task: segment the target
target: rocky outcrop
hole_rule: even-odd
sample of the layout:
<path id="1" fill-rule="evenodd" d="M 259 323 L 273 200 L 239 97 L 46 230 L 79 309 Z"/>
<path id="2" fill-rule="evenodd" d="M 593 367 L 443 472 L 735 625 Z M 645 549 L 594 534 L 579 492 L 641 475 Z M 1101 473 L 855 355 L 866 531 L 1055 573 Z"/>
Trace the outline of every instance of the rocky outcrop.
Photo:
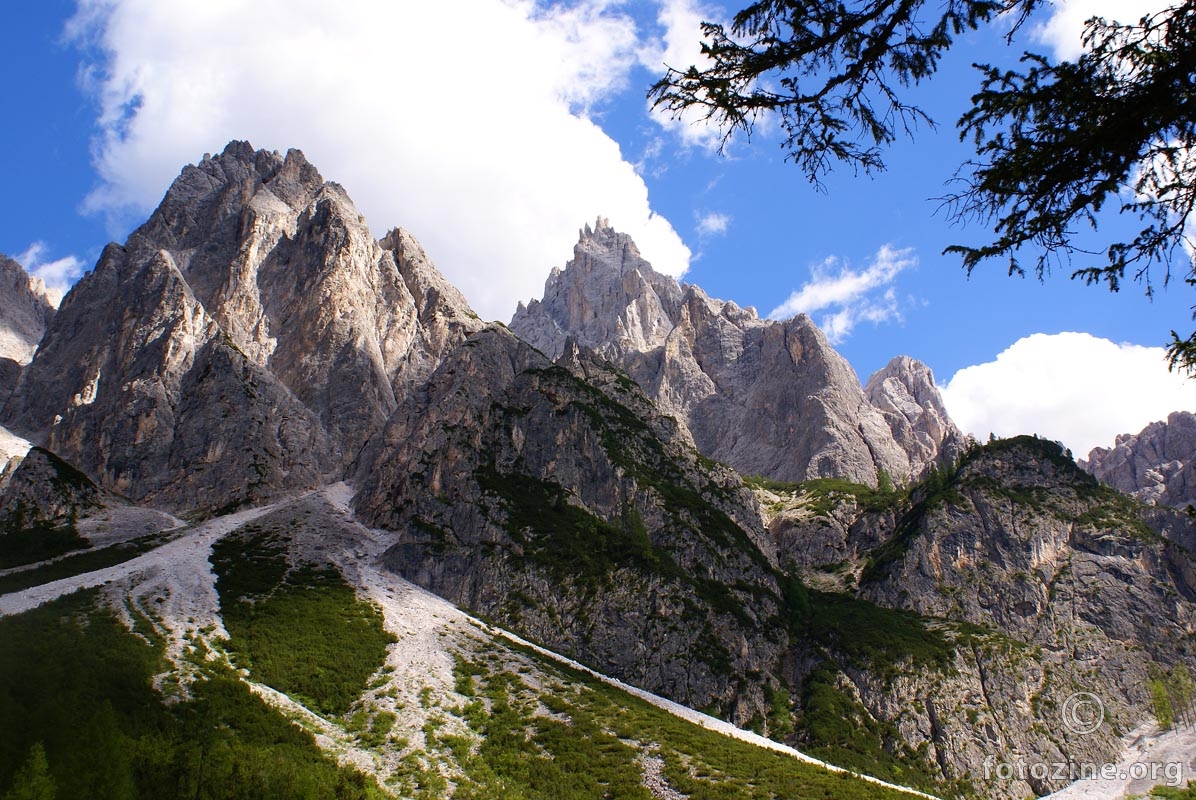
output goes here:
<path id="1" fill-rule="evenodd" d="M 556 363 L 499 326 L 475 334 L 437 369 L 427 384 L 400 406 L 379 438 L 355 500 L 357 514 L 368 524 L 397 532 L 399 538 L 384 559 L 389 568 L 450 600 L 496 620 L 537 641 L 632 682 L 699 708 L 716 703 L 742 722 L 764 707 L 762 680 L 743 684 L 740 675 L 775 673 L 784 645 L 783 601 L 763 541 L 752 497 L 732 472 L 699 456 L 669 417 L 656 413 L 634 382 L 569 342 Z"/>
<path id="2" fill-rule="evenodd" d="M 6 483 L 0 498 L 0 527 L 12 524 L 17 528 L 45 527 L 52 528 L 67 524 L 72 524 L 85 515 L 121 501 L 100 488 L 85 475 L 49 451 L 34 446 L 25 456 Z"/>
<path id="3" fill-rule="evenodd" d="M 1183 512 L 1146 508 L 1082 472 L 1055 442 L 1020 436 L 969 448 L 956 465 L 935 471 L 907 497 L 898 492 L 883 496 L 860 487 L 804 487 L 760 493 L 772 502 L 769 523 L 782 561 L 791 560 L 812 585 L 851 593 L 882 608 L 909 611 L 938 622 L 953 640 L 950 668 L 903 672 L 902 677 L 886 686 L 872 670 L 838 660 L 845 680 L 874 719 L 900 729 L 904 743 L 934 754 L 943 780 L 969 779 L 983 796 L 1022 796 L 1060 789 L 1062 782 L 1048 779 L 981 785 L 989 753 L 1032 753 L 1042 761 L 1107 761 L 1119 751 L 1118 736 L 1142 723 L 1151 709 L 1143 687 L 1153 670 L 1165 670 L 1184 659 L 1196 626 L 1196 524 Z M 1064 716 L 1069 696 L 1082 690 L 1098 696 L 1106 716 L 1096 730 L 1077 732 Z"/>
<path id="4" fill-rule="evenodd" d="M 43 282 L 27 274 L 20 264 L 0 253 L 0 401 L 6 398 L 16 384 L 23 366 L 28 364 L 55 312 L 55 307 L 48 296 Z"/>
<path id="5" fill-rule="evenodd" d="M 163 503 L 171 508 L 214 511 L 313 486 L 339 473 L 383 424 L 404 394 L 429 375 L 443 353 L 480 325 L 459 294 L 439 275 L 411 236 L 398 229 L 377 243 L 341 186 L 326 182 L 297 150 L 283 156 L 234 141 L 221 154 L 184 169 L 150 219 L 121 246 L 109 245 L 94 270 L 72 289 L 3 412 L 9 426 L 54 450 L 108 487 L 139 501 Z"/>
<path id="6" fill-rule="evenodd" d="M 899 408 L 879 410 L 869 400 L 850 365 L 834 351 L 817 327 L 804 315 L 782 322 L 761 320 L 754 310 L 710 298 L 700 289 L 654 272 L 630 239 L 599 218 L 596 228 L 586 227 L 567 267 L 549 275 L 543 299 L 519 307 L 511 322 L 512 330 L 549 355 L 558 354 L 569 336 L 625 369 L 665 413 L 673 414 L 689 432 L 700 451 L 746 474 L 758 474 L 785 481 L 834 476 L 876 486 L 879 470 L 900 481 L 915 477 L 938 456 L 943 440 L 953 430 L 934 389 L 916 382 L 930 375 L 909 367 L 911 382 Z M 904 403 L 910 398 L 929 405 L 919 414 Z"/>
<path id="7" fill-rule="evenodd" d="M 1149 424 L 1140 433 L 1118 435 L 1112 448 L 1094 448 L 1081 466 L 1101 480 L 1119 490 L 1145 501 L 1180 507 L 1196 504 L 1196 414 L 1179 410 L 1169 415 L 1167 420 Z"/>
<path id="8" fill-rule="evenodd" d="M 870 377 L 864 388 L 865 394 L 870 402 L 885 418 L 896 442 L 911 458 L 911 463 L 927 465 L 952 459 L 960 453 L 965 445 L 964 436 L 951 420 L 936 385 L 932 371 L 927 365 L 907 356 L 897 356 Z"/>

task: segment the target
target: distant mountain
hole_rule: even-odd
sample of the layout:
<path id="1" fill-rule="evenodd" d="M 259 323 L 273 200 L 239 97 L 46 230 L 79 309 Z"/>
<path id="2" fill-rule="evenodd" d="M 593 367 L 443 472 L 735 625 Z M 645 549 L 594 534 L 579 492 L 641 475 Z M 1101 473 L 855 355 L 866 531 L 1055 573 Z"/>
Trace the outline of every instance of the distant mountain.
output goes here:
<path id="1" fill-rule="evenodd" d="M 121 245 L 108 245 L 96 267 L 68 293 L 40 348 L 3 410 L 4 421 L 124 495 L 176 509 L 223 509 L 267 499 L 283 491 L 313 487 L 337 475 L 384 422 L 401 397 L 430 373 L 443 353 L 480 325 L 459 293 L 438 274 L 411 235 L 398 229 L 376 242 L 344 190 L 324 180 L 297 150 L 281 156 L 234 141 L 221 154 L 184 169 L 152 216 Z"/>
<path id="2" fill-rule="evenodd" d="M 902 482 L 916 476 L 962 438 L 947 416 L 929 370 L 911 359 L 892 364 L 876 378 L 873 393 L 866 393 L 854 372 L 805 314 L 780 323 L 759 318 L 754 310 L 708 297 L 701 289 L 655 272 L 630 239 L 600 218 L 595 228 L 586 227 L 565 270 L 554 269 L 546 282 L 543 299 L 518 306 L 510 328 L 550 356 L 558 355 L 569 337 L 627 371 L 664 412 L 672 414 L 686 427 L 701 452 L 742 472 L 785 481 L 836 476 L 875 486 L 880 472 Z"/>
<path id="3" fill-rule="evenodd" d="M 54 316 L 55 309 L 42 281 L 27 274 L 21 265 L 0 253 L 0 403 L 6 398 L 16 384 L 22 369 L 31 360 L 44 333 Z"/>
<path id="4" fill-rule="evenodd" d="M 1118 435 L 1112 448 L 1094 448 L 1081 465 L 1101 480 L 1118 489 L 1147 502 L 1156 502 L 1177 507 L 1196 504 L 1196 415 L 1185 410 L 1169 414 L 1167 421 L 1150 423 L 1140 433 Z"/>

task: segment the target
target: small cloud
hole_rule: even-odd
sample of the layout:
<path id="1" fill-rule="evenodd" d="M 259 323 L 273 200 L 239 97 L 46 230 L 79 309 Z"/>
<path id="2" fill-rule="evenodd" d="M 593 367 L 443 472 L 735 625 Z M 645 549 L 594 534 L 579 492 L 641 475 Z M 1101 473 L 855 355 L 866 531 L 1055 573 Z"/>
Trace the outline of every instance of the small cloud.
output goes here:
<path id="1" fill-rule="evenodd" d="M 71 255 L 48 261 L 44 260 L 47 252 L 47 246 L 44 242 L 38 241 L 31 244 L 26 250 L 14 257 L 31 276 L 40 280 L 44 283 L 48 298 L 57 307 L 65 293 L 86 270 L 83 260 Z"/>
<path id="2" fill-rule="evenodd" d="M 1077 457 L 1085 457 L 1094 446 L 1112 446 L 1117 433 L 1133 433 L 1177 410 L 1196 410 L 1196 382 L 1168 370 L 1164 348 L 1117 343 L 1085 333 L 1066 332 L 1057 334 L 1036 334 L 1020 339 L 989 362 L 960 369 L 941 389 L 943 400 L 953 420 L 962 429 L 983 440 L 990 432 L 1002 437 L 1034 433 L 1065 443 Z"/>
<path id="3" fill-rule="evenodd" d="M 1086 21 L 1094 17 L 1100 17 L 1125 24 L 1134 24 L 1144 16 L 1173 6 L 1173 0 L 1053 0 L 1051 16 L 1031 31 L 1033 39 L 1052 48 L 1056 59 L 1063 60 L 1076 60 L 1084 51 L 1082 39 Z"/>
<path id="4" fill-rule="evenodd" d="M 700 236 L 704 237 L 716 235 L 722 235 L 726 233 L 731 221 L 731 217 L 725 214 L 717 212 L 711 212 L 704 215 L 700 216 L 697 226 L 697 231 Z"/>
<path id="5" fill-rule="evenodd" d="M 801 313 L 827 312 L 818 322 L 831 344 L 837 344 L 846 339 L 859 322 L 870 322 L 874 324 L 902 319 L 895 289 L 893 283 L 901 272 L 918 264 L 912 249 L 897 249 L 884 244 L 868 267 L 859 270 L 853 269 L 835 256 L 811 267 L 811 278 L 768 315 L 771 319 L 786 319 Z"/>

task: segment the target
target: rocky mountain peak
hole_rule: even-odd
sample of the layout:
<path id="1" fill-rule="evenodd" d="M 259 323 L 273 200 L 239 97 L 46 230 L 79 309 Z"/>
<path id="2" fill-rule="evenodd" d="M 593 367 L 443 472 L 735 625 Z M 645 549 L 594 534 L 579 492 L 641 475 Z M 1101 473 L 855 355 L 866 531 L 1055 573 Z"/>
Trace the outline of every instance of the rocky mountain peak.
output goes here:
<path id="1" fill-rule="evenodd" d="M 925 463 L 930 463 L 946 451 L 951 454 L 959 450 L 964 441 L 963 435 L 951 420 L 935 382 L 932 370 L 925 364 L 908 356 L 896 356 L 884 367 L 872 375 L 865 386 L 865 393 L 871 403 L 885 416 L 896 439 L 903 448 Z"/>
<path id="2" fill-rule="evenodd" d="M 644 258 L 630 236 L 615 231 L 605 218 L 599 217 L 593 229 L 587 224 L 580 232 L 573 258 L 563 270 L 554 269 L 546 282 L 543 301 L 534 300 L 518 309 L 512 324 L 524 339 L 551 357 L 558 355 L 566 337 L 570 334 L 581 344 L 609 357 L 661 346 L 673 328 L 673 319 L 681 302 L 681 288 L 675 279 L 656 272 Z"/>
<path id="3" fill-rule="evenodd" d="M 5 398 L 16 384 L 22 369 L 32 358 L 47 327 L 54 316 L 56 306 L 49 296 L 43 282 L 38 278 L 30 276 L 18 262 L 0 253 L 0 401 Z"/>
<path id="4" fill-rule="evenodd" d="M 1081 466 L 1106 483 L 1143 501 L 1178 506 L 1196 503 L 1196 414 L 1185 411 L 1171 413 L 1166 420 L 1151 423 L 1138 433 L 1117 435 L 1113 448 L 1094 448 Z"/>
<path id="5" fill-rule="evenodd" d="M 409 390 L 426 379 L 444 354 L 481 325 L 462 297 L 433 267 L 413 237 L 398 230 L 379 243 L 341 185 L 325 181 L 298 149 L 283 155 L 234 141 L 220 154 L 183 169 L 157 210 L 122 246 L 109 245 L 93 273 L 74 287 L 4 410 L 4 420 L 98 479 L 103 486 L 133 497 L 192 507 L 219 508 L 314 484 L 348 466 Z M 258 476 L 246 485 L 245 469 Z"/>
<path id="6" fill-rule="evenodd" d="M 912 370 L 904 383 L 896 376 L 892 401 L 882 410 L 873 405 L 849 364 L 833 350 L 820 330 L 805 314 L 780 322 L 760 319 L 755 309 L 712 298 L 700 289 L 656 272 L 627 235 L 617 232 L 601 217 L 595 227 L 584 227 L 570 263 L 550 275 L 542 299 L 519 307 L 511 323 L 512 330 L 552 358 L 558 356 L 569 337 L 628 372 L 662 410 L 676 417 L 705 455 L 725 462 L 745 474 L 759 474 L 786 481 L 838 476 L 874 485 L 880 469 L 901 480 L 918 474 L 938 456 L 943 439 L 954 432 L 928 371 Z"/>

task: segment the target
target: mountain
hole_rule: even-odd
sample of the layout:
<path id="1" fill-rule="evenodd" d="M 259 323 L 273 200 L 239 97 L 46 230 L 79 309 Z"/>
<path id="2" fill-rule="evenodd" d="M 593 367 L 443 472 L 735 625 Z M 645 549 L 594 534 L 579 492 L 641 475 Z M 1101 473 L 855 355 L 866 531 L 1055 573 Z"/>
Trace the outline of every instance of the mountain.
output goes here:
<path id="1" fill-rule="evenodd" d="M 22 368 L 30 361 L 47 327 L 54 316 L 55 308 L 41 280 L 28 275 L 18 262 L 0 253 L 0 399 L 6 398 L 16 384 Z"/>
<path id="2" fill-rule="evenodd" d="M 1119 751 L 1118 737 L 1136 726 L 1151 702 L 1145 691 L 1150 679 L 1186 663 L 1194 643 L 1191 623 L 1196 613 L 1196 524 L 1187 515 L 1167 509 L 1152 509 L 1101 484 L 1074 464 L 1058 444 L 1026 436 L 970 447 L 951 467 L 936 471 L 909 493 L 880 493 L 867 487 L 826 481 L 758 489 L 778 553 L 831 609 L 849 596 L 887 610 L 911 612 L 927 623 L 917 635 L 903 634 L 901 617 L 880 617 L 871 644 L 861 617 L 836 642 L 839 652 L 826 654 L 837 680 L 820 679 L 858 699 L 860 719 L 891 731 L 887 748 L 900 744 L 926 752 L 944 780 L 967 778 L 982 796 L 1044 795 L 1067 783 L 1044 775 L 985 785 L 983 763 L 993 753 L 1034 753 L 1043 761 L 1105 762 Z M 1061 712 L 1079 691 L 1098 697 L 1107 725 L 1078 726 Z M 906 663 L 883 678 L 896 659 L 902 652 Z"/>
<path id="3" fill-rule="evenodd" d="M 4 422 L 134 501 L 154 502 L 175 510 L 219 510 L 268 499 L 281 492 L 313 487 L 340 474 L 410 388 L 428 375 L 442 354 L 480 324 L 458 293 L 439 275 L 411 235 L 398 229 L 376 242 L 341 186 L 325 181 L 297 150 L 282 156 L 234 141 L 219 155 L 183 169 L 152 216 L 121 245 L 108 245 L 95 268 L 70 291 L 3 411 Z"/>
<path id="4" fill-rule="evenodd" d="M 483 324 L 402 229 L 375 240 L 346 194 L 295 151 L 282 155 L 237 142 L 181 172 L 156 212 L 122 245 L 113 244 L 63 301 L 2 411 L 1 454 L 12 454 L 0 507 L 0 795 L 48 774 L 64 796 L 381 797 L 870 797 L 901 793 L 808 763 L 810 757 L 944 797 L 1022 797 L 1059 788 L 1063 779 L 1032 772 L 1005 780 L 992 764 L 1115 762 L 1123 735 L 1150 723 L 1153 686 L 1182 686 L 1196 619 L 1196 524 L 1187 514 L 1127 497 L 1078 469 L 1059 445 L 1031 437 L 965 442 L 951 424 L 926 365 L 899 356 L 863 385 L 807 317 L 775 323 L 652 271 L 630 240 L 604 223 L 583 231 L 573 259 L 507 327 Z M 1096 698 L 1102 713 L 1076 716 L 1075 698 Z"/>
<path id="5" fill-rule="evenodd" d="M 745 474 L 789 481 L 836 476 L 875 486 L 881 473 L 902 481 L 918 476 L 960 437 L 942 407 L 928 369 L 911 361 L 888 366 L 876 380 L 875 394 L 885 405 L 875 406 L 850 367 L 805 314 L 780 322 L 759 319 L 755 311 L 709 297 L 701 289 L 655 272 L 628 236 L 617 232 L 601 217 L 594 228 L 586 227 L 565 270 L 554 269 L 546 281 L 543 299 L 520 305 L 510 323 L 513 331 L 553 358 L 570 338 L 608 359 L 629 374 L 664 412 L 673 415 L 686 427 L 700 452 Z M 904 369 L 906 384 L 895 374 Z"/>
<path id="6" fill-rule="evenodd" d="M 741 723 L 766 706 L 762 682 L 742 682 L 740 675 L 777 673 L 784 644 L 784 598 L 767 556 L 752 495 L 731 471 L 700 456 L 670 418 L 655 411 L 632 380 L 570 343 L 555 363 L 505 329 L 493 326 L 478 333 L 445 360 L 424 389 L 410 396 L 388 423 L 355 501 L 359 516 L 369 525 L 399 534 L 383 562 L 395 572 L 443 597 L 607 673 L 693 707 L 717 706 Z"/>
<path id="7" fill-rule="evenodd" d="M 1112 448 L 1094 448 L 1081 465 L 1098 478 L 1119 490 L 1145 501 L 1180 507 L 1196 503 L 1196 415 L 1184 410 L 1169 414 L 1167 421 L 1150 423 L 1140 433 L 1118 435 Z"/>

